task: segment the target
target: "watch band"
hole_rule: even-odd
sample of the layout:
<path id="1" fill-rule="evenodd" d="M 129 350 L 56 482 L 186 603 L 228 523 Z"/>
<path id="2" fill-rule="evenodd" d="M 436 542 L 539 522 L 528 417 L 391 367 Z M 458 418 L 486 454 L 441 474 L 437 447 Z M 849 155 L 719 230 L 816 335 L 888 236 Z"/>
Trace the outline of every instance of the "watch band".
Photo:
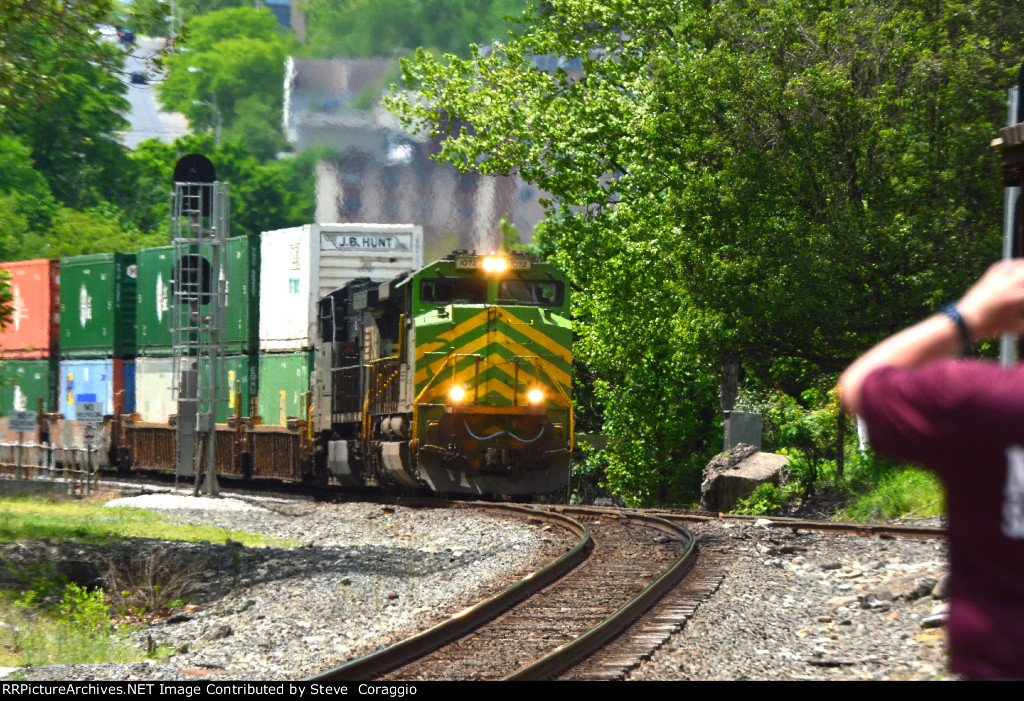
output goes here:
<path id="1" fill-rule="evenodd" d="M 954 323 L 958 331 L 960 341 L 961 351 L 967 349 L 971 343 L 971 336 L 965 321 L 955 302 L 942 307 L 941 312 L 950 318 Z"/>

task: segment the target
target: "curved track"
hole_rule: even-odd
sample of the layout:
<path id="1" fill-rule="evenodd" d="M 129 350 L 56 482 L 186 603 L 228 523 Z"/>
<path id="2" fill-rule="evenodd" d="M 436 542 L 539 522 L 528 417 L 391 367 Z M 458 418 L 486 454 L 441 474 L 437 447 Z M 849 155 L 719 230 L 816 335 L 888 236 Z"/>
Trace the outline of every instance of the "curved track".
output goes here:
<path id="1" fill-rule="evenodd" d="M 562 508 L 560 518 L 576 517 L 574 528 L 586 534 L 568 556 L 499 595 L 418 636 L 316 676 L 315 680 L 377 679 L 398 680 L 455 680 L 544 679 L 553 677 L 613 639 L 683 578 L 696 561 L 695 540 L 690 532 L 676 524 L 637 514 L 594 514 Z M 559 514 L 522 508 L 532 518 L 552 518 Z M 573 553 L 586 555 L 585 561 L 565 566 Z M 534 590 L 527 600 L 522 598 L 524 585 Z M 511 593 L 521 601 L 512 605 L 504 597 Z"/>

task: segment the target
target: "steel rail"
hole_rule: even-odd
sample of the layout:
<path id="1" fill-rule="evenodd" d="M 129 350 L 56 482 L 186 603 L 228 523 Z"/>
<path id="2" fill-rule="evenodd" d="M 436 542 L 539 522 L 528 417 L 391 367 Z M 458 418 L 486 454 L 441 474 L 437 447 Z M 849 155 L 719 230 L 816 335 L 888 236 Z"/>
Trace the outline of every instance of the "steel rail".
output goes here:
<path id="1" fill-rule="evenodd" d="M 529 597 L 563 576 L 587 558 L 594 544 L 587 526 L 565 515 L 537 510 L 526 507 L 502 504 L 491 504 L 468 507 L 488 511 L 509 512 L 534 518 L 556 522 L 581 538 L 573 548 L 553 562 L 489 598 L 457 613 L 447 620 L 421 633 L 306 679 L 305 681 L 328 681 L 367 680 L 414 660 L 486 623 L 517 603 Z"/>
<path id="2" fill-rule="evenodd" d="M 598 650 L 631 625 L 638 617 L 659 600 L 689 572 L 696 560 L 696 538 L 688 529 L 660 518 L 639 514 L 621 514 L 625 517 L 649 523 L 676 536 L 681 536 L 689 541 L 686 550 L 667 570 L 632 599 L 603 621 L 579 637 L 555 650 L 551 653 L 505 677 L 502 681 L 527 681 L 548 679 Z M 558 509 L 561 513 L 576 511 L 571 509 Z M 589 513 L 581 509 L 578 513 Z"/>
<path id="3" fill-rule="evenodd" d="M 729 520 L 751 522 L 759 520 L 767 522 L 765 526 L 769 528 L 790 529 L 801 529 L 835 533 L 845 533 L 864 536 L 883 535 L 906 537 L 933 538 L 946 537 L 947 529 L 943 527 L 872 523 L 835 522 L 803 519 L 790 517 L 756 516 L 729 514 L 693 514 L 666 512 L 658 512 L 660 517 L 670 521 L 703 522 L 718 520 Z"/>
<path id="4" fill-rule="evenodd" d="M 834 533 L 846 533 L 863 536 L 886 535 L 905 537 L 936 538 L 945 537 L 949 531 L 944 527 L 924 526 L 876 523 L 862 523 L 823 521 L 783 516 L 747 515 L 700 511 L 691 511 L 664 509 L 647 509 L 640 511 L 633 508 L 600 506 L 578 507 L 548 506 L 544 508 L 561 513 L 571 512 L 593 516 L 606 515 L 617 515 L 622 516 L 642 513 L 676 523 L 700 523 L 723 520 L 747 522 L 763 521 L 766 528 L 791 529 L 800 529 Z"/>

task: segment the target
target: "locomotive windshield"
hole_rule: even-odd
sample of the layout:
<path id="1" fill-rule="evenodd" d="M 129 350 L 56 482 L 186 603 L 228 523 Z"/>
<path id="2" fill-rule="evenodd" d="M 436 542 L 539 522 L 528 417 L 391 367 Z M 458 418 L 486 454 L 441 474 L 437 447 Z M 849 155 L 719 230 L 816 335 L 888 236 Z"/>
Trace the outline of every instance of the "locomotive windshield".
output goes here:
<path id="1" fill-rule="evenodd" d="M 564 295 L 564 286 L 561 281 L 547 280 L 528 280 L 508 279 L 499 282 L 498 303 L 509 303 L 521 305 L 559 306 L 563 303 Z"/>
<path id="2" fill-rule="evenodd" d="M 487 283 L 485 279 L 477 278 L 426 278 L 421 281 L 420 290 L 420 299 L 423 304 L 486 304 L 487 292 Z"/>

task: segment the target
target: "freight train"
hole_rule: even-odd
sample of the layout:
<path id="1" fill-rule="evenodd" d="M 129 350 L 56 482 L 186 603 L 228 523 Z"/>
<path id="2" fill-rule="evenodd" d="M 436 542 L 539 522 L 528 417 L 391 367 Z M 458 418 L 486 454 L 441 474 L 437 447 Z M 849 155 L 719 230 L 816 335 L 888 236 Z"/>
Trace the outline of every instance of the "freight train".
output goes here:
<path id="1" fill-rule="evenodd" d="M 462 250 L 414 271 L 421 248 L 419 227 L 351 225 L 310 225 L 231 242 L 238 282 L 228 281 L 230 356 L 224 359 L 225 400 L 218 411 L 215 435 L 219 475 L 480 494 L 543 494 L 567 484 L 573 432 L 571 333 L 568 279 L 552 266 L 522 252 L 488 256 Z M 107 415 L 102 434 L 109 464 L 124 469 L 175 469 L 173 369 L 161 317 L 173 303 L 168 249 L 148 249 L 130 258 L 68 259 L 39 266 L 50 304 L 60 297 L 60 323 L 26 352 L 0 337 L 7 374 L 15 377 L 14 399 L 0 387 L 0 410 L 37 408 L 31 397 L 51 393 L 42 404 L 41 433 L 57 442 L 75 441 L 82 434 L 74 419 L 74 401 L 106 401 Z M 87 270 L 96 280 L 125 277 L 127 288 L 95 293 L 76 271 Z M 101 339 L 84 338 L 83 330 L 99 325 Z M 16 378 L 29 375 L 42 384 L 21 386 Z M 95 296 L 111 310 L 106 316 L 94 309 Z M 93 384 L 101 377 L 108 395 L 102 399 Z M 28 312 L 19 308 L 15 318 L 23 322 Z M 57 289 L 58 268 L 64 279 Z"/>

